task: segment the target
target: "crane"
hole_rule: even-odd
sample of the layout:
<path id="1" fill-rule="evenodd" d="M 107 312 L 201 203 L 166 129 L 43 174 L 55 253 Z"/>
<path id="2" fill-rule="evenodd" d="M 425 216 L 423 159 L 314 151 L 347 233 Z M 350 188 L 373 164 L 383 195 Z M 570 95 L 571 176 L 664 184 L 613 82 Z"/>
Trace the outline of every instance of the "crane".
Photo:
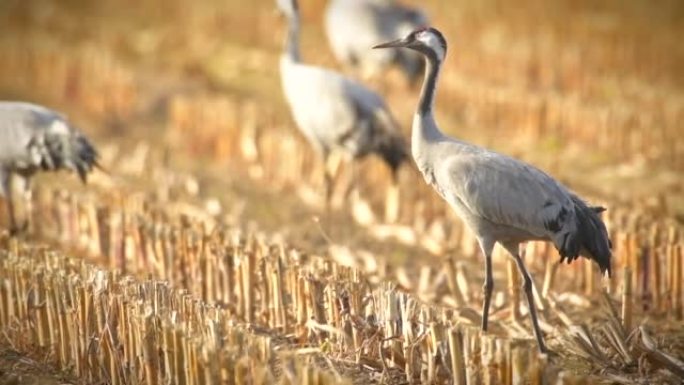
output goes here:
<path id="1" fill-rule="evenodd" d="M 496 243 L 500 244 L 513 258 L 521 275 L 535 336 L 541 352 L 548 352 L 539 326 L 532 290 L 532 279 L 519 252 L 520 243 L 533 240 L 552 241 L 563 260 L 571 262 L 581 255 L 597 262 L 602 273 L 611 276 L 611 245 L 606 228 L 599 215 L 603 208 L 589 206 L 575 194 L 538 168 L 513 158 L 444 135 L 436 123 L 433 113 L 433 107 L 438 76 L 447 51 L 447 43 L 442 34 L 434 28 L 420 28 L 400 39 L 378 45 L 373 48 L 387 48 L 402 47 L 415 50 L 425 56 L 426 70 L 417 110 L 413 119 L 411 139 L 411 152 L 417 166 L 424 178 L 450 206 L 475 235 L 485 259 L 485 281 L 483 287 L 483 312 L 481 330 L 487 331 L 489 309 L 493 285 L 491 255 Z"/>
<path id="2" fill-rule="evenodd" d="M 356 69 L 366 75 L 372 75 L 394 64 L 400 68 L 411 84 L 419 78 L 423 70 L 423 61 L 419 54 L 406 50 L 384 51 L 373 51 L 368 48 L 379 42 L 400 38 L 418 27 L 429 24 L 426 16 L 420 9 L 401 4 L 393 0 L 331 0 L 325 12 L 324 21 L 326 34 L 334 55 L 339 62 Z"/>
<path id="3" fill-rule="evenodd" d="M 0 196 L 4 197 L 8 213 L 10 234 L 14 235 L 28 227 L 32 212 L 31 178 L 39 171 L 53 171 L 64 169 L 75 171 L 84 183 L 93 167 L 98 167 L 96 150 L 87 138 L 61 115 L 53 110 L 34 104 L 22 102 L 0 101 Z M 22 226 L 17 225 L 12 190 L 13 174 L 18 177 L 25 201 L 27 218 Z"/>
<path id="4" fill-rule="evenodd" d="M 324 161 L 326 193 L 326 206 L 329 206 L 332 192 L 332 177 L 328 170 L 328 160 L 332 151 L 338 151 L 352 158 L 360 158 L 372 153 L 379 155 L 390 168 L 393 178 L 393 188 L 397 186 L 397 173 L 400 166 L 408 157 L 408 147 L 393 116 L 381 97 L 361 84 L 334 71 L 302 63 L 299 50 L 299 30 L 300 26 L 297 0 L 277 0 L 278 7 L 288 20 L 288 31 L 284 50 L 280 60 L 281 80 L 285 98 L 288 104 L 297 127 Z"/>

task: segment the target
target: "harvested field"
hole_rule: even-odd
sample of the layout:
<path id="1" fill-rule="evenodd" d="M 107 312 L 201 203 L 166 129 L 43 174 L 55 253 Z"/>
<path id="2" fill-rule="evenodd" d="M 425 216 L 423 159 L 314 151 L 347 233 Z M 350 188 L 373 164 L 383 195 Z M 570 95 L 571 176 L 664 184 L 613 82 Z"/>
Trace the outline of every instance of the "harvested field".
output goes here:
<path id="1" fill-rule="evenodd" d="M 365 159 L 357 168 L 358 190 L 346 195 L 353 174 L 345 163 L 338 168 L 332 214 L 323 214 L 321 164 L 292 124 L 280 92 L 277 65 L 283 31 L 270 2 L 148 0 L 87 2 L 43 0 L 0 2 L 0 74 L 0 99 L 27 99 L 62 110 L 98 143 L 107 172 L 96 172 L 86 187 L 66 175 L 40 176 L 33 196 L 36 215 L 30 234 L 19 238 L 0 235 L 0 346 L 0 383 L 23 383 L 142 384 L 335 384 L 339 383 L 534 384 L 680 384 L 684 379 L 684 52 L 678 38 L 684 34 L 684 7 L 674 0 L 655 7 L 645 2 L 523 1 L 515 5 L 489 0 L 471 4 L 434 1 L 420 2 L 451 42 L 438 99 L 439 119 L 452 135 L 528 160 L 608 209 L 604 216 L 614 246 L 613 279 L 601 278 L 596 267 L 584 260 L 561 266 L 551 244 L 527 243 L 524 258 L 534 278 L 542 329 L 553 355 L 538 355 L 514 263 L 498 248 L 494 256 L 495 289 L 488 333 L 479 332 L 484 266 L 475 239 L 411 166 L 401 170 L 398 192 L 390 188 L 390 175 L 377 159 Z M 321 33 L 322 0 L 301 0 L 304 17 L 303 55 L 311 62 L 337 68 Z M 373 79 L 408 134 L 417 91 L 404 84 L 398 73 L 389 72 L 386 79 Z"/>

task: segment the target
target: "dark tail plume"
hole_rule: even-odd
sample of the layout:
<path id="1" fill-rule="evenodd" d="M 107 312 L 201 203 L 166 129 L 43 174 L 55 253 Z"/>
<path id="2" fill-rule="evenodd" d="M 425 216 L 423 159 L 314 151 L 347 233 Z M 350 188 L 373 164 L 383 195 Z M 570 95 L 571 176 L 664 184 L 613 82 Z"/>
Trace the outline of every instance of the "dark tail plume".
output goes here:
<path id="1" fill-rule="evenodd" d="M 53 169 L 65 168 L 75 171 L 83 183 L 87 183 L 87 175 L 95 167 L 100 167 L 98 163 L 98 153 L 94 147 L 85 136 L 78 132 L 72 132 L 67 135 L 61 134 L 48 134 L 45 139 L 48 154 L 44 159 L 44 168 Z"/>
<path id="2" fill-rule="evenodd" d="M 388 111 L 378 111 L 374 117 L 372 124 L 373 124 L 372 152 L 380 156 L 389 167 L 396 183 L 399 168 L 409 157 L 409 152 L 407 143 L 402 134 L 398 124 Z"/>
<path id="3" fill-rule="evenodd" d="M 73 147 L 71 155 L 72 162 L 83 184 L 87 182 L 87 174 L 92 171 L 94 167 L 102 168 L 101 167 L 98 162 L 98 153 L 92 144 L 84 136 L 79 135 L 72 141 L 76 143 Z"/>
<path id="4" fill-rule="evenodd" d="M 611 266 L 612 251 L 611 253 L 612 244 L 608 236 L 607 230 L 599 215 L 606 208 L 600 207 L 590 207 L 578 197 L 573 195 L 572 197 L 575 209 L 577 224 L 577 231 L 573 234 L 567 234 L 563 239 L 561 243 L 557 242 L 557 246 L 561 256 L 561 263 L 565 260 L 571 262 L 580 255 L 593 260 L 597 262 L 603 274 L 608 273 L 608 277 L 612 275 Z"/>
<path id="5" fill-rule="evenodd" d="M 398 171 L 403 162 L 408 159 L 408 155 L 406 143 L 401 136 L 398 134 L 392 136 L 388 135 L 377 143 L 376 151 L 379 155 L 389 167 L 392 173 L 395 183 L 398 177 Z"/>

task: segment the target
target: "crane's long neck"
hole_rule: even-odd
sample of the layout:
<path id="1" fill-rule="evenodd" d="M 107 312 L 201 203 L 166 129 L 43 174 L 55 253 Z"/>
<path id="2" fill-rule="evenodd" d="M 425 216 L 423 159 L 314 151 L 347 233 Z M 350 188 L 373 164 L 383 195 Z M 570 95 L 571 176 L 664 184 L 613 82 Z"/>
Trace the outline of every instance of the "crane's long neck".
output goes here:
<path id="1" fill-rule="evenodd" d="M 433 108 L 437 83 L 441 68 L 441 62 L 434 53 L 430 52 L 426 55 L 425 78 L 422 86 L 417 114 L 423 117 L 431 116 L 433 113 Z"/>
<path id="2" fill-rule="evenodd" d="M 422 87 L 417 111 L 414 120 L 412 132 L 412 151 L 414 156 L 425 156 L 428 151 L 424 146 L 441 140 L 444 136 L 438 127 L 434 119 L 433 112 L 434 99 L 441 67 L 441 62 L 434 52 L 428 51 L 426 55 L 425 78 Z"/>
<path id="3" fill-rule="evenodd" d="M 288 31 L 285 44 L 285 48 L 284 55 L 292 61 L 295 62 L 300 62 L 299 39 L 299 32 L 300 28 L 299 15 L 296 14 L 288 18 Z"/>

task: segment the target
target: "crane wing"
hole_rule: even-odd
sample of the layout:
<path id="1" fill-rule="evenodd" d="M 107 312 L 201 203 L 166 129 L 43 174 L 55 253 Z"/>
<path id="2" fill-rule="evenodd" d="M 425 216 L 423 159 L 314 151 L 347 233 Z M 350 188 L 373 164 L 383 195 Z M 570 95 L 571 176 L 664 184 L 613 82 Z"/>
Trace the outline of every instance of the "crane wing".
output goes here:
<path id="1" fill-rule="evenodd" d="M 0 131 L 3 136 L 0 146 L 0 164 L 4 164 L 6 168 L 33 172 L 37 169 L 50 170 L 65 168 L 76 171 L 81 179 L 85 181 L 86 175 L 97 162 L 97 153 L 95 149 L 85 136 L 71 126 L 61 114 L 43 107 L 27 103 L 15 102 L 2 102 L 0 106 Z"/>
<path id="2" fill-rule="evenodd" d="M 282 81 L 286 97 L 297 126 L 315 148 L 324 153 L 336 148 L 341 149 L 355 157 L 360 157 L 374 152 L 379 153 L 393 168 L 406 157 L 405 145 L 398 126 L 382 98 L 376 93 L 359 83 L 336 72 L 322 68 L 293 62 L 283 58 L 281 62 Z"/>
<path id="3" fill-rule="evenodd" d="M 0 143 L 0 162 L 11 168 L 25 168 L 37 166 L 39 161 L 38 155 L 31 150 L 32 143 L 46 131 L 55 120 L 62 119 L 59 115 L 42 107 L 26 103 L 16 102 L 0 102 L 0 132 L 2 139 Z"/>
<path id="4" fill-rule="evenodd" d="M 356 114 L 357 121 L 377 121 L 378 123 L 375 128 L 391 132 L 398 131 L 398 125 L 389 111 L 388 107 L 380 96 L 376 93 L 367 88 L 361 84 L 345 77 L 344 91 L 347 99 L 352 104 Z"/>
<path id="5" fill-rule="evenodd" d="M 349 83 L 349 89 L 351 93 L 350 98 L 354 103 L 357 115 L 355 128 L 358 146 L 357 156 L 362 156 L 369 153 L 374 153 L 378 155 L 388 164 L 395 174 L 398 168 L 409 156 L 409 150 L 398 123 L 387 106 L 379 95 L 359 84 Z"/>
<path id="6" fill-rule="evenodd" d="M 570 192 L 558 182 L 537 168 L 509 157 L 488 151 L 478 151 L 470 154 L 462 154 L 445 158 L 435 170 L 436 184 L 442 186 L 442 196 L 453 205 L 460 205 L 472 214 L 478 216 L 496 224 L 508 226 L 524 230 L 533 235 L 542 237 L 573 230 L 575 211 Z"/>

